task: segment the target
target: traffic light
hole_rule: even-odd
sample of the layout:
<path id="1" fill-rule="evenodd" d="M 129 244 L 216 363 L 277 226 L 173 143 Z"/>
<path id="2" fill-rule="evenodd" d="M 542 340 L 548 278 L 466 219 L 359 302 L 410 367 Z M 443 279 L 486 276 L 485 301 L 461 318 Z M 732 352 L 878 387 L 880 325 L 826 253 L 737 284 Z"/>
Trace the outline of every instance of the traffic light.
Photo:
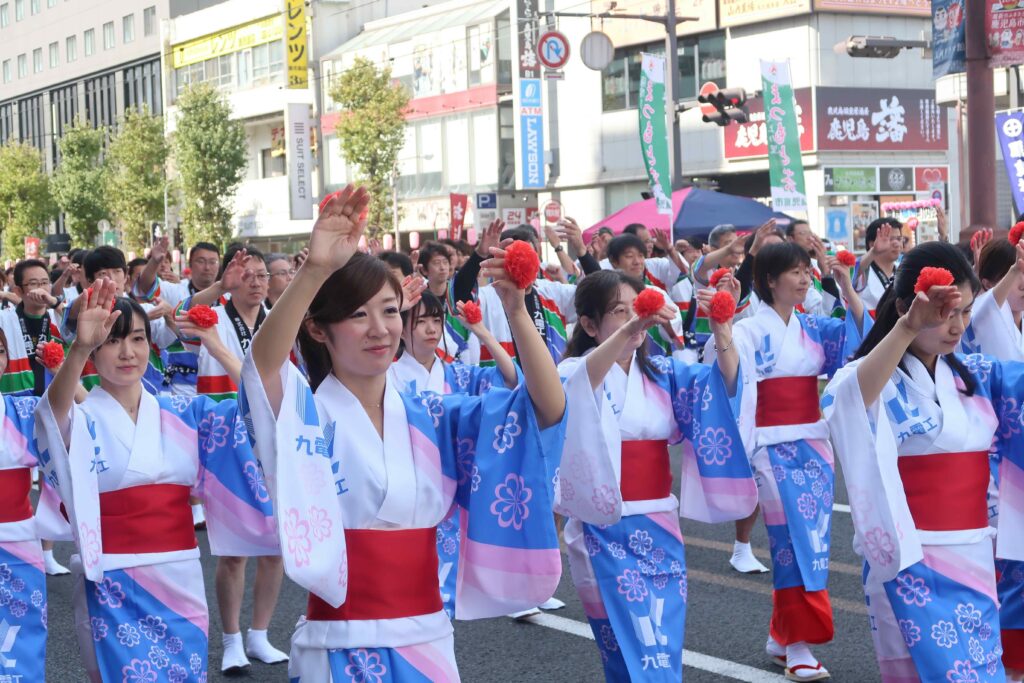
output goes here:
<path id="1" fill-rule="evenodd" d="M 714 123 L 720 126 L 727 126 L 734 122 L 742 124 L 748 122 L 748 113 L 744 107 L 747 100 L 747 92 L 742 88 L 729 88 L 722 90 L 716 90 L 699 96 L 698 101 L 702 104 L 712 105 L 715 111 L 708 114 L 706 109 L 702 118 L 705 123 Z"/>

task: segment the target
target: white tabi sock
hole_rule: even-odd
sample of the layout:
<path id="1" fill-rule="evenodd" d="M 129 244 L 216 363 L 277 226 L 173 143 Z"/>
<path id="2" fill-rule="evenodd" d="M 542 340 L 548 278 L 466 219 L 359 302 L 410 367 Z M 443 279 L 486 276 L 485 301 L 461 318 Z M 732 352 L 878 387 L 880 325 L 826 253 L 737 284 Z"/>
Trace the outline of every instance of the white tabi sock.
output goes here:
<path id="1" fill-rule="evenodd" d="M 58 562 L 55 558 L 52 549 L 43 551 L 44 559 L 44 566 L 46 574 L 51 575 L 65 575 L 70 574 L 70 570 Z"/>
<path id="2" fill-rule="evenodd" d="M 730 562 L 731 566 L 740 573 L 766 573 L 770 570 L 762 564 L 754 555 L 750 543 L 743 543 L 736 541 L 734 544 L 734 550 Z"/>
<path id="3" fill-rule="evenodd" d="M 200 504 L 191 505 L 193 519 L 193 523 L 195 526 L 206 522 L 203 506 Z"/>
<path id="4" fill-rule="evenodd" d="M 287 654 L 279 650 L 270 644 L 268 639 L 267 630 L 263 630 L 249 629 L 246 636 L 245 651 L 248 656 L 268 664 L 274 664 L 287 662 L 289 658 Z"/>
<path id="5" fill-rule="evenodd" d="M 815 680 L 825 677 L 828 673 L 811 652 L 806 642 L 798 642 L 786 646 L 787 667 L 796 680 Z M 800 665 L 811 667 L 811 669 L 801 669 L 794 671 L 792 670 Z"/>
<path id="6" fill-rule="evenodd" d="M 251 665 L 246 656 L 241 632 L 231 634 L 227 633 L 222 633 L 222 643 L 224 648 L 221 670 L 224 673 L 239 673 Z"/>

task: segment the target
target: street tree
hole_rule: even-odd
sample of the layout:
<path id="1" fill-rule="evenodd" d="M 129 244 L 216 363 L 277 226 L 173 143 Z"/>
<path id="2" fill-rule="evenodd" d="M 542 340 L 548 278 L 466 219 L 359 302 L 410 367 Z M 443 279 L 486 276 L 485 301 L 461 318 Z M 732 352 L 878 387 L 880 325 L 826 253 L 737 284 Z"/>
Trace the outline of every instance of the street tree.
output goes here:
<path id="1" fill-rule="evenodd" d="M 56 207 L 51 196 L 49 178 L 43 171 L 43 161 L 40 151 L 29 144 L 11 141 L 0 147 L 0 231 L 3 237 L 4 253 L 7 258 L 14 259 L 24 258 L 25 237 L 44 237 L 47 225 L 56 214 Z"/>
<path id="2" fill-rule="evenodd" d="M 78 118 L 64 133 L 59 142 L 59 165 L 51 180 L 51 191 L 56 204 L 64 214 L 65 225 L 76 247 L 89 247 L 95 244 L 98 231 L 98 222 L 109 217 L 103 157 L 104 130 L 93 128 L 84 118 Z"/>
<path id="3" fill-rule="evenodd" d="M 230 106 L 217 91 L 207 84 L 200 84 L 189 87 L 177 100 L 178 116 L 172 139 L 172 147 L 181 201 L 181 216 L 184 235 L 187 243 L 206 241 L 223 244 L 230 240 L 232 232 L 233 197 L 247 169 L 247 145 L 244 127 L 238 120 L 232 119 Z"/>
<path id="4" fill-rule="evenodd" d="M 168 149 L 164 135 L 162 118 L 151 114 L 144 106 L 141 110 L 129 109 L 121 120 L 108 148 L 105 179 L 108 207 L 121 233 L 123 250 L 141 252 L 148 246 L 150 239 L 150 221 L 163 220 L 165 191 L 167 182 L 166 165 Z"/>
<path id="5" fill-rule="evenodd" d="M 330 96 L 340 105 L 342 112 L 336 131 L 344 158 L 357 174 L 358 180 L 366 184 L 371 194 L 368 222 L 371 232 L 392 230 L 392 202 L 391 183 L 397 180 L 397 161 L 405 139 L 405 112 L 409 102 L 409 94 L 400 84 L 392 80 L 390 67 L 379 68 L 372 62 L 364 58 L 357 58 L 352 65 L 339 76 L 329 91 Z"/>

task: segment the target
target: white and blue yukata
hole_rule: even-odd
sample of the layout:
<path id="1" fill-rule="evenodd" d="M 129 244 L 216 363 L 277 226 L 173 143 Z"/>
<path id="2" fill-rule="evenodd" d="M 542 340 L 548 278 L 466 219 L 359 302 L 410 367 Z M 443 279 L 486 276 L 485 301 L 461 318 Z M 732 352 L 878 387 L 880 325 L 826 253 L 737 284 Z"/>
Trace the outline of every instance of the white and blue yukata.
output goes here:
<path id="1" fill-rule="evenodd" d="M 657 356 L 651 358 L 653 369 L 647 374 L 634 356 L 628 373 L 615 363 L 599 388 L 593 390 L 584 357 L 565 359 L 559 366 L 569 402 L 569 425 L 559 480 L 557 510 L 570 516 L 564 531 L 572 577 L 595 637 L 608 681 L 681 681 L 687 593 L 686 565 L 679 516 L 711 523 L 747 517 L 757 505 L 757 491 L 739 433 L 733 407 L 718 368 Z M 684 450 L 679 500 L 673 494 L 668 445 L 682 442 Z"/>
<path id="2" fill-rule="evenodd" d="M 45 394 L 35 411 L 40 464 L 49 483 L 59 492 L 69 516 L 79 554 L 72 556 L 76 633 L 85 668 L 92 682 L 165 679 L 173 683 L 206 680 L 208 616 L 202 570 L 188 500 L 192 494 L 206 503 L 211 548 L 215 554 L 236 556 L 278 554 L 270 500 L 235 401 L 214 402 L 208 398 L 164 397 L 142 392 L 137 419 L 134 423 L 122 406 L 101 387 L 94 388 L 84 402 L 71 408 L 69 435 L 62 434 Z"/>
<path id="3" fill-rule="evenodd" d="M 286 574 L 310 592 L 308 611 L 292 636 L 288 676 L 293 683 L 344 681 L 358 675 L 382 682 L 458 681 L 451 622 L 444 611 L 437 579 L 436 528 L 457 504 L 463 513 L 455 604 L 457 618 L 471 619 L 497 616 L 534 607 L 553 595 L 561 574 L 561 561 L 553 514 L 553 484 L 564 438 L 564 420 L 541 431 L 525 385 L 512 390 L 493 388 L 483 396 L 420 394 L 402 394 L 389 378 L 383 400 L 384 426 L 382 438 L 355 396 L 332 374 L 313 393 L 302 375 L 288 362 L 279 371 L 283 395 L 279 416 L 272 410 L 251 356 L 244 362 L 242 399 L 249 412 L 247 420 L 273 498 Z"/>
<path id="4" fill-rule="evenodd" d="M 966 353 L 983 353 L 1002 360 L 1024 361 L 1024 335 L 1015 320 L 1008 303 L 998 306 L 990 290 L 978 296 L 972 308 L 971 322 L 965 332 L 961 341 L 962 350 Z M 1000 619 L 1004 652 L 1003 661 L 1005 666 L 1017 669 L 1024 669 L 1024 563 L 997 557 L 996 565 L 999 576 L 998 589 L 1000 604 Z M 989 495 L 990 526 L 998 526 L 999 497 L 999 454 L 993 450 L 990 460 L 992 479 Z"/>
<path id="5" fill-rule="evenodd" d="M 787 323 L 771 305 L 760 304 L 754 314 L 733 324 L 733 340 L 741 360 L 743 383 L 739 422 L 746 449 L 750 455 L 770 544 L 774 589 L 770 636 L 782 646 L 803 642 L 813 644 L 829 643 L 833 636 L 833 620 L 827 588 L 831 522 L 834 487 L 834 457 L 829 442 L 829 430 L 818 407 L 818 376 L 834 374 L 859 345 L 871 321 L 865 316 L 865 329 L 858 329 L 852 315 L 846 320 L 792 313 Z M 713 340 L 706 347 L 705 360 L 715 358 Z"/>
<path id="6" fill-rule="evenodd" d="M 958 356 L 975 384 L 973 394 L 943 356 L 937 359 L 933 374 L 909 351 L 877 400 L 866 407 L 857 376 L 858 360 L 841 369 L 826 389 L 821 401 L 848 488 L 855 530 L 855 547 L 865 560 L 864 586 L 878 662 L 883 682 L 924 681 L 1004 681 L 995 565 L 987 501 L 990 476 L 989 453 L 992 446 L 999 457 L 1000 487 L 996 556 L 1009 560 L 1024 560 L 1024 447 L 1020 407 L 1024 401 L 1024 364 L 976 355 Z"/>
<path id="7" fill-rule="evenodd" d="M 482 367 L 463 364 L 457 361 L 453 363 L 444 362 L 440 357 L 435 357 L 429 370 L 408 353 L 403 353 L 392 365 L 389 371 L 389 379 L 395 381 L 399 392 L 415 394 L 426 392 L 445 394 L 457 393 L 477 396 L 483 394 L 493 386 L 505 387 L 504 379 L 498 367 Z M 437 528 L 437 548 L 439 559 L 439 581 L 446 612 L 450 618 L 455 618 L 455 602 L 460 534 L 460 510 L 455 505 L 449 515 Z"/>
<path id="8" fill-rule="evenodd" d="M 39 398 L 2 396 L 0 400 L 0 421 L 3 427 L 0 442 L 0 488 L 2 495 L 0 506 L 0 644 L 4 645 L 0 659 L 0 673 L 19 681 L 44 681 L 47 637 L 47 596 L 41 538 L 60 540 L 70 539 L 70 531 L 58 512 L 59 501 L 48 486 L 42 485 L 39 503 L 34 514 L 29 497 L 32 481 L 32 468 L 38 465 L 34 434 L 33 413 Z"/>

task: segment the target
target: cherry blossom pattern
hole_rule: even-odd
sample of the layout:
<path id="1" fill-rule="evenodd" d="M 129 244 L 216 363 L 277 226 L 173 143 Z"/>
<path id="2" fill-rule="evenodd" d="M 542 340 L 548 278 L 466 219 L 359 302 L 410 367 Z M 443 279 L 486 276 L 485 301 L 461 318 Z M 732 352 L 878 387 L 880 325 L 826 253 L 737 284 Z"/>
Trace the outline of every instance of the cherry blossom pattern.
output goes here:
<path id="1" fill-rule="evenodd" d="M 959 603 L 955 610 L 958 625 L 964 633 L 972 633 L 980 627 L 982 622 L 982 612 L 974 606 L 973 603 Z"/>
<path id="2" fill-rule="evenodd" d="M 223 416 L 215 414 L 210 414 L 199 423 L 200 444 L 201 448 L 207 453 L 212 453 L 217 449 L 225 446 L 231 430 Z"/>
<path id="3" fill-rule="evenodd" d="M 171 654 L 175 655 L 180 653 L 183 649 L 183 643 L 182 639 L 176 636 L 169 637 L 165 644 L 167 651 Z"/>
<path id="4" fill-rule="evenodd" d="M 996 412 L 999 414 L 999 426 L 997 434 L 1000 438 L 1006 439 L 1020 432 L 1021 426 L 1021 410 L 1016 399 L 1012 397 L 1002 397 L 998 400 Z"/>
<path id="5" fill-rule="evenodd" d="M 638 571 L 630 569 L 626 569 L 621 576 L 616 577 L 618 593 L 624 595 L 628 602 L 639 602 L 644 600 L 648 594 L 645 580 Z"/>
<path id="6" fill-rule="evenodd" d="M 308 522 L 300 517 L 299 511 L 295 508 L 291 508 L 286 511 L 284 528 L 287 541 L 287 549 L 297 567 L 307 566 L 311 560 L 309 556 L 312 546 L 310 538 L 310 527 Z"/>
<path id="7" fill-rule="evenodd" d="M 608 624 L 602 624 L 601 627 L 600 632 L 602 643 L 607 650 L 612 651 L 618 651 L 619 647 L 614 631 Z"/>
<path id="8" fill-rule="evenodd" d="M 149 660 L 132 659 L 130 663 L 122 668 L 123 683 L 156 683 L 158 675 Z"/>
<path id="9" fill-rule="evenodd" d="M 867 553 L 874 563 L 884 566 L 891 564 L 894 559 L 896 548 L 890 534 L 879 527 L 875 527 L 864 533 L 864 546 Z"/>
<path id="10" fill-rule="evenodd" d="M 610 555 L 614 558 L 620 560 L 626 558 L 626 551 L 624 547 L 620 544 L 616 542 L 611 543 L 607 544 L 607 548 Z"/>
<path id="11" fill-rule="evenodd" d="M 125 598 L 125 594 L 120 583 L 114 581 L 109 577 L 104 577 L 101 581 L 94 584 L 95 588 L 95 595 L 99 602 L 108 606 L 113 609 L 117 609 L 121 607 Z"/>
<path id="12" fill-rule="evenodd" d="M 78 526 L 78 538 L 81 551 L 81 556 L 83 565 L 88 568 L 96 566 L 99 562 L 101 551 L 101 547 L 99 537 L 97 530 L 85 522 L 80 522 Z"/>
<path id="13" fill-rule="evenodd" d="M 949 683 L 979 683 L 980 679 L 978 673 L 974 671 L 970 662 L 966 660 L 956 660 L 952 669 L 947 671 L 946 678 Z"/>
<path id="14" fill-rule="evenodd" d="M 133 647 L 139 644 L 141 639 L 138 631 L 132 624 L 119 624 L 116 631 L 116 636 L 120 644 L 125 647 Z"/>
<path id="15" fill-rule="evenodd" d="M 467 438 L 459 438 L 457 441 L 456 466 L 458 477 L 458 485 L 462 486 L 469 482 L 474 464 L 475 458 L 475 440 Z"/>
<path id="16" fill-rule="evenodd" d="M 169 683 L 185 683 L 188 673 L 186 669 L 179 664 L 173 664 L 167 672 Z"/>
<path id="17" fill-rule="evenodd" d="M 165 650 L 155 645 L 150 647 L 148 655 L 150 662 L 158 669 L 163 669 L 169 666 L 170 660 Z"/>
<path id="18" fill-rule="evenodd" d="M 258 463 L 251 461 L 246 461 L 243 467 L 247 483 L 257 501 L 265 503 L 270 501 L 270 495 L 265 483 L 263 473 Z"/>
<path id="19" fill-rule="evenodd" d="M 708 428 L 698 440 L 697 455 L 708 465 L 724 465 L 732 454 L 731 446 L 733 441 L 724 428 Z"/>
<path id="20" fill-rule="evenodd" d="M 597 510 L 604 515 L 611 515 L 613 512 L 618 501 L 618 496 L 617 492 L 607 485 L 601 485 L 601 488 L 594 488 L 591 500 Z"/>
<path id="21" fill-rule="evenodd" d="M 495 488 L 495 498 L 490 507 L 490 512 L 497 516 L 499 526 L 506 528 L 510 526 L 517 530 L 521 530 L 523 522 L 529 515 L 528 503 L 532 497 L 532 490 L 525 486 L 524 478 L 514 473 L 509 473 L 504 481 Z"/>
<path id="22" fill-rule="evenodd" d="M 938 646 L 944 648 L 950 648 L 959 642 L 959 638 L 952 622 L 941 620 L 931 627 L 931 636 Z"/>
<path id="23" fill-rule="evenodd" d="M 798 510 L 805 519 L 813 519 L 817 513 L 817 503 L 812 495 L 808 493 L 802 493 L 797 500 Z"/>
<path id="24" fill-rule="evenodd" d="M 908 605 L 913 605 L 921 608 L 933 599 L 930 595 L 930 590 L 926 585 L 924 579 L 915 577 L 909 574 L 903 573 L 896 576 L 897 590 L 897 595 Z"/>
<path id="25" fill-rule="evenodd" d="M 345 668 L 345 674 L 350 677 L 353 683 L 381 683 L 387 672 L 387 668 L 383 663 L 379 654 L 375 652 L 369 652 L 365 649 L 358 649 L 348 654 L 349 663 Z"/>
<path id="26" fill-rule="evenodd" d="M 444 407 L 442 397 L 432 393 L 423 394 L 422 403 L 428 415 L 432 420 L 435 428 L 439 426 L 440 422 L 440 418 L 444 415 Z"/>
<path id="27" fill-rule="evenodd" d="M 166 637 L 167 627 L 162 618 L 157 616 L 148 615 L 142 619 L 138 620 L 139 628 L 140 632 L 149 640 L 155 643 Z"/>
<path id="28" fill-rule="evenodd" d="M 774 445 L 771 448 L 775 455 L 782 460 L 787 461 L 793 460 L 797 454 L 797 448 L 795 444 L 788 442 Z"/>
<path id="29" fill-rule="evenodd" d="M 91 633 L 94 641 L 98 642 L 104 639 L 108 635 L 109 629 L 104 619 L 97 617 L 91 617 L 90 620 Z"/>
<path id="30" fill-rule="evenodd" d="M 500 425 L 494 428 L 495 438 L 492 445 L 494 449 L 498 454 L 502 454 L 514 447 L 516 438 L 522 433 L 522 429 L 518 421 L 518 416 L 516 412 L 509 412 L 503 425 Z"/>
<path id="31" fill-rule="evenodd" d="M 313 536 L 319 543 L 331 536 L 332 530 L 332 520 L 330 519 L 326 510 L 312 505 L 309 510 L 309 525 Z"/>
<path id="32" fill-rule="evenodd" d="M 897 622 L 905 644 L 908 649 L 912 647 L 921 640 L 921 629 L 911 619 L 901 619 Z"/>
<path id="33" fill-rule="evenodd" d="M 632 552 L 639 557 L 645 557 L 650 552 L 653 547 L 653 540 L 650 535 L 646 530 L 639 529 L 630 534 L 629 540 L 629 547 Z"/>
<path id="34" fill-rule="evenodd" d="M 777 564 L 784 567 L 789 566 L 793 563 L 794 557 L 793 551 L 790 548 L 786 547 L 781 549 L 776 553 L 775 557 Z"/>
<path id="35" fill-rule="evenodd" d="M 591 534 L 584 534 L 584 545 L 587 552 L 590 557 L 593 557 L 597 555 L 601 552 L 601 545 L 599 540 Z"/>

